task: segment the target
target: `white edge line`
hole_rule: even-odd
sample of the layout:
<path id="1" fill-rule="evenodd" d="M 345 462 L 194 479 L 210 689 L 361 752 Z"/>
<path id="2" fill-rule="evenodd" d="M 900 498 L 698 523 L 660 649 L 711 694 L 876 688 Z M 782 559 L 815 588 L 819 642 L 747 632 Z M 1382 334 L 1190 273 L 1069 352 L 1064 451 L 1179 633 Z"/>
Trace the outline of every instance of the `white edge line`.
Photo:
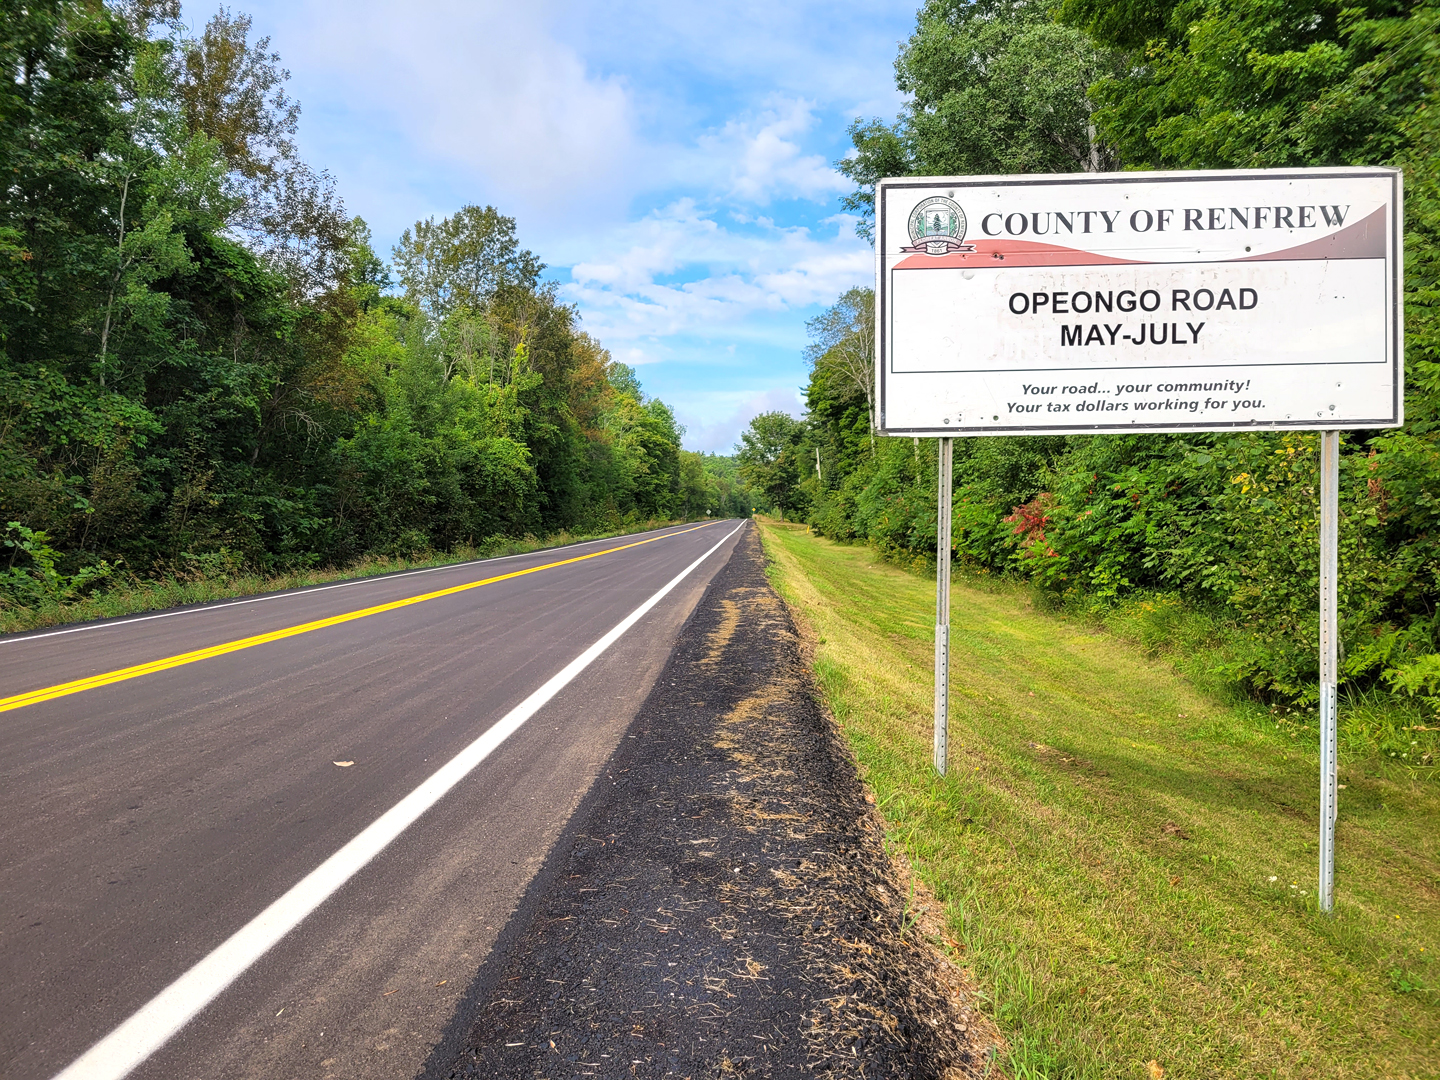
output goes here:
<path id="1" fill-rule="evenodd" d="M 116 618 L 68 628 L 38 633 L 18 632 L 12 635 L 0 636 L 0 647 L 56 636 L 94 630 L 117 628 L 137 623 L 182 615 L 211 612 L 231 607 L 280 599 L 295 598 L 346 587 L 395 580 L 406 577 L 562 551 L 646 534 L 624 534 L 504 556 L 453 563 L 407 571 L 367 576 L 327 585 L 307 586 L 254 597 L 222 600 L 154 614 Z M 658 535 L 666 530 L 649 530 Z"/>
<path id="2" fill-rule="evenodd" d="M 120 1080 L 150 1057 L 215 998 L 436 803 L 718 549 L 744 526 L 744 521 L 420 785 L 258 915 L 62 1071 L 53 1080 Z"/>

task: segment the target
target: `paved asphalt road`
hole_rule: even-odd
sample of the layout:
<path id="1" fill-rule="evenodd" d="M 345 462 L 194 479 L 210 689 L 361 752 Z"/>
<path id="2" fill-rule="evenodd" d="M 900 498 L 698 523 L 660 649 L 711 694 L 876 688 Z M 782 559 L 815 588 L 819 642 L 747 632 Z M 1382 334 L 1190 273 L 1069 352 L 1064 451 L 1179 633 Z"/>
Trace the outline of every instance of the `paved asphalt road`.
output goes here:
<path id="1" fill-rule="evenodd" d="M 56 1074 L 317 867 L 735 528 L 734 522 L 677 528 L 620 540 L 185 611 L 169 617 L 104 623 L 76 632 L 0 639 L 0 698 L 655 536 L 649 543 L 0 713 L 0 1075 L 9 1080 L 44 1080 Z M 134 1077 L 407 1077 L 415 1074 L 523 891 L 658 676 L 680 626 L 735 544 L 733 537 L 481 764 L 133 1073 Z"/>

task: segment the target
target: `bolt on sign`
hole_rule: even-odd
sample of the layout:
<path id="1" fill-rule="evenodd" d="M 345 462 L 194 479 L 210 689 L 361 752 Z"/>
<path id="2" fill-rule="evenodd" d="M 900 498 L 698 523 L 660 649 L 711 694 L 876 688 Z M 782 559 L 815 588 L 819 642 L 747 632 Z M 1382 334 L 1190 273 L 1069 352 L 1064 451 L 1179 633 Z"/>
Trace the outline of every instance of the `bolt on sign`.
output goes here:
<path id="1" fill-rule="evenodd" d="M 1400 172 L 1386 167 L 897 179 L 876 185 L 878 427 L 896 435 L 1039 434 L 1247 429 L 1388 428 L 1402 423 Z"/>

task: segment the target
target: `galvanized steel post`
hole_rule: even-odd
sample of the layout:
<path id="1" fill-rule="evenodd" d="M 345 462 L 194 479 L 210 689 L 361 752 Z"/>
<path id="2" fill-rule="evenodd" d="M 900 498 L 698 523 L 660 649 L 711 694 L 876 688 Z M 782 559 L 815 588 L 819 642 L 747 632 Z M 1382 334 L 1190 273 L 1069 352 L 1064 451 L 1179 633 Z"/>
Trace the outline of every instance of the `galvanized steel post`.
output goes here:
<path id="1" fill-rule="evenodd" d="M 953 438 L 943 437 L 939 441 L 937 540 L 935 663 L 934 767 L 940 775 L 946 774 L 948 751 L 948 656 L 949 634 Z"/>
<path id="2" fill-rule="evenodd" d="M 1320 683 L 1319 690 L 1321 807 L 1318 897 L 1320 909 L 1328 913 L 1333 909 L 1335 834 L 1337 815 L 1337 764 L 1338 542 L 1339 432 L 1323 431 L 1320 443 Z"/>

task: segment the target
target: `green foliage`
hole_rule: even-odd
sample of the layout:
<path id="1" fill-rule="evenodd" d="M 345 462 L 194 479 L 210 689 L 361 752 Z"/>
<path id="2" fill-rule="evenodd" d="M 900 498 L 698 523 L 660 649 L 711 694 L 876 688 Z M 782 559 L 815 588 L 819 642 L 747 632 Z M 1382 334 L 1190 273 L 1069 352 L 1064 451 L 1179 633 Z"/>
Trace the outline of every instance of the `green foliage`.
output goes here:
<path id="1" fill-rule="evenodd" d="M 1340 583 L 1342 675 L 1353 697 L 1396 694 L 1433 709 L 1440 701 L 1440 298 L 1440 5 L 1424 0 L 1345 7 L 1319 0 L 1135 4 L 1127 0 L 1063 0 L 1058 6 L 930 0 L 896 61 L 897 85 L 911 100 L 895 125 L 857 120 L 852 129 L 857 154 L 840 167 L 861 186 L 848 205 L 867 212 L 872 182 L 886 175 L 1058 171 L 1086 168 L 1200 168 L 1390 163 L 1405 168 L 1407 425 L 1403 430 L 1345 437 L 1341 456 Z M 1136 603 L 1182 604 L 1225 626 L 1225 654 L 1214 661 L 1230 684 L 1271 702 L 1304 705 L 1315 699 L 1318 571 L 1316 436 L 1248 432 L 1222 435 L 978 439 L 956 442 L 953 555 L 976 571 L 1022 577 L 1054 601 L 1096 613 Z M 903 563 L 921 564 L 934 557 L 935 443 L 888 439 L 869 450 L 864 395 L 835 369 L 837 340 L 820 321 L 814 326 L 805 441 L 827 466 L 824 475 L 809 475 L 812 529 L 833 538 L 863 540 Z"/>
<path id="2" fill-rule="evenodd" d="M 379 556 L 496 545 L 498 537 L 601 531 L 688 514 L 748 512 L 749 492 L 720 460 L 681 453 L 682 430 L 665 404 L 645 397 L 635 376 L 577 328 L 575 314 L 539 276 L 544 265 L 518 242 L 513 219 L 472 205 L 408 229 L 394 255 L 401 299 L 363 221 L 345 214 L 331 179 L 296 156 L 298 105 L 285 94 L 287 74 L 265 40 L 251 40 L 249 17 L 222 10 L 193 37 L 171 3 L 108 6 L 83 0 L 47 0 L 7 9 L 0 29 L 0 169 L 7 179 L 0 197 L 0 521 L 11 521 L 0 606 L 65 604 L 123 564 L 127 574 L 155 580 L 285 574 Z"/>
<path id="3" fill-rule="evenodd" d="M 1244 4 L 1209 2 L 1161 5 L 1128 23 L 1116 17 L 1124 7 L 1091 0 L 1068 0 L 1062 12 L 1108 45 L 1129 49 L 1136 66 L 1102 79 L 1094 89 L 1097 124 L 1128 166 L 1167 168 L 1259 167 L 1294 165 L 1375 164 L 1389 162 L 1409 143 L 1405 128 L 1427 92 L 1417 74 L 1435 61 L 1438 8 L 1425 1 L 1395 4 L 1383 1 L 1348 7 L 1325 0 L 1267 0 Z"/>
<path id="4" fill-rule="evenodd" d="M 705 518 L 748 517 L 752 510 L 751 493 L 740 478 L 738 463 L 734 457 L 681 451 L 681 502 L 680 515 L 688 519 Z"/>
<path id="5" fill-rule="evenodd" d="M 534 290 L 545 267 L 532 253 L 519 247 L 513 219 L 501 215 L 493 206 L 481 207 L 469 205 L 437 223 L 432 217 L 405 230 L 394 252 L 398 275 L 409 299 L 435 318 L 442 318 L 457 310 L 481 311 L 502 287 L 514 285 Z"/>
<path id="6" fill-rule="evenodd" d="M 109 576 L 112 568 L 104 561 L 84 568 L 68 577 L 56 570 L 61 555 L 48 545 L 49 536 L 43 531 L 33 530 L 16 521 L 7 523 L 4 546 L 10 550 L 9 564 L 0 577 L 0 595 L 17 602 L 32 605 L 61 603 L 81 593 L 88 586 Z M 14 565 L 21 554 L 29 565 Z"/>
<path id="7" fill-rule="evenodd" d="M 976 570 L 1022 577 L 1058 597 L 1112 603 L 1136 594 L 1177 593 L 1202 609 L 1225 611 L 1230 622 L 1227 675 L 1261 696 L 1309 703 L 1315 696 L 1318 569 L 1318 436 L 1247 434 L 1216 436 L 1109 436 L 958 441 L 952 529 L 953 556 Z M 1366 686 L 1379 682 L 1427 697 L 1440 695 L 1425 659 L 1440 647 L 1433 600 L 1440 591 L 1431 533 L 1407 527 L 1385 480 L 1393 469 L 1414 477 L 1413 463 L 1399 464 L 1377 450 L 1347 447 L 1342 459 L 1340 536 L 1342 680 Z M 873 460 L 842 481 L 854 494 L 843 522 L 836 523 L 835 502 L 810 519 L 816 532 L 841 538 L 861 538 L 903 562 L 934 557 L 935 441 L 885 440 Z"/>
<path id="8" fill-rule="evenodd" d="M 823 378 L 832 391 L 847 399 L 859 397 L 865 402 L 867 429 L 873 431 L 875 416 L 875 300 L 873 288 L 855 287 L 843 294 L 835 305 L 807 323 L 807 331 L 811 339 L 805 353 L 817 378 Z"/>
<path id="9" fill-rule="evenodd" d="M 765 497 L 780 514 L 803 512 L 808 502 L 807 494 L 801 486 L 804 454 L 801 445 L 805 426 L 784 412 L 772 411 L 755 416 L 742 434 L 737 458 L 741 474 L 749 486 Z"/>
<path id="10" fill-rule="evenodd" d="M 917 16 L 916 30 L 896 60 L 896 87 L 909 98 L 904 112 L 889 126 L 878 119 L 855 121 L 850 131 L 856 154 L 835 164 L 858 188 L 845 202 L 846 207 L 861 214 L 860 234 L 869 236 L 875 182 L 886 177 L 910 175 L 961 175 L 1042 172 L 1102 171 L 1114 166 L 1108 146 L 1096 139 L 1088 88 L 1099 79 L 1122 70 L 1117 50 L 1098 45 L 1084 32 L 1054 21 L 1051 5 L 998 0 L 927 0 Z"/>

